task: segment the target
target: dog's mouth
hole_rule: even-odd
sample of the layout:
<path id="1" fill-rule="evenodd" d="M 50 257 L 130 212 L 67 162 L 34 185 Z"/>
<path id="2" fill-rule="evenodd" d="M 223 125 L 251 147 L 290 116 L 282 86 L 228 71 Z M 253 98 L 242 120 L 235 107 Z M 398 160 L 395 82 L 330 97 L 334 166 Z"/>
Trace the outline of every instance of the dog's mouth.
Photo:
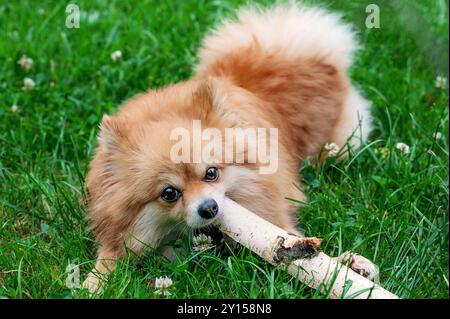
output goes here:
<path id="1" fill-rule="evenodd" d="M 222 212 L 220 208 L 213 214 L 215 215 L 207 218 L 204 218 L 197 214 L 196 218 L 187 219 L 186 223 L 191 229 L 196 230 L 201 230 L 207 228 L 213 227 L 214 222 L 215 222 L 218 217 Z"/>
<path id="2" fill-rule="evenodd" d="M 198 230 L 207 228 L 214 227 L 213 225 L 215 221 L 220 213 L 220 211 L 217 215 L 212 218 L 205 220 L 206 219 L 201 219 L 198 223 L 194 225 L 190 225 L 193 229 L 197 229 Z"/>

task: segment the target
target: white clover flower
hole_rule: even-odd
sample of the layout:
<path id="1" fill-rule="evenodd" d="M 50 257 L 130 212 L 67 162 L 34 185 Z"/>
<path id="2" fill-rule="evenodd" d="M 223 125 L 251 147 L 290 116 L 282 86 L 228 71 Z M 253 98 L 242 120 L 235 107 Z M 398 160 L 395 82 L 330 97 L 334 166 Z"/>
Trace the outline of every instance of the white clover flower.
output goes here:
<path id="1" fill-rule="evenodd" d="M 202 233 L 197 236 L 194 236 L 193 239 L 193 243 L 194 245 L 193 250 L 197 252 L 203 251 L 208 249 L 214 246 L 212 243 L 212 238 L 209 236 Z"/>
<path id="2" fill-rule="evenodd" d="M 117 50 L 111 53 L 111 58 L 113 62 L 116 62 L 122 59 L 122 52 L 119 50 Z"/>
<path id="3" fill-rule="evenodd" d="M 34 61 L 30 58 L 25 55 L 23 55 L 17 62 L 21 67 L 23 69 L 27 71 L 29 71 L 31 68 Z"/>
<path id="4" fill-rule="evenodd" d="M 446 77 L 442 76 L 437 76 L 435 80 L 435 87 L 439 89 L 443 89 L 447 87 L 447 83 L 448 81 Z"/>
<path id="5" fill-rule="evenodd" d="M 45 10 L 43 8 L 39 8 L 37 11 L 38 16 L 42 16 L 45 15 Z"/>
<path id="6" fill-rule="evenodd" d="M 433 134 L 433 138 L 436 140 L 438 140 L 442 139 L 443 135 L 441 132 L 436 132 Z"/>
<path id="7" fill-rule="evenodd" d="M 87 22 L 90 24 L 96 23 L 99 19 L 100 15 L 99 11 L 90 11 L 92 12 L 88 12 L 87 17 Z"/>
<path id="8" fill-rule="evenodd" d="M 171 294 L 168 290 L 169 287 L 172 286 L 173 282 L 169 277 L 165 276 L 166 277 L 160 277 L 155 279 L 155 288 L 157 288 L 158 289 L 154 292 L 157 294 L 165 296 L 170 296 Z"/>
<path id="9" fill-rule="evenodd" d="M 405 154 L 409 154 L 410 152 L 410 148 L 407 144 L 400 142 L 396 144 L 396 149 L 397 149 L 401 151 Z"/>
<path id="10" fill-rule="evenodd" d="M 339 152 L 340 148 L 338 144 L 334 143 L 326 143 L 324 147 L 325 150 L 328 151 L 328 156 L 333 157 L 337 156 L 337 155 Z"/>
<path id="11" fill-rule="evenodd" d="M 14 113 L 18 112 L 19 108 L 16 104 L 13 104 L 11 108 L 11 111 Z"/>
<path id="12" fill-rule="evenodd" d="M 28 90 L 32 90 L 34 88 L 35 84 L 35 82 L 30 78 L 26 77 L 26 79 L 25 77 L 23 81 L 24 87 L 23 85 L 22 89 L 27 91 Z"/>

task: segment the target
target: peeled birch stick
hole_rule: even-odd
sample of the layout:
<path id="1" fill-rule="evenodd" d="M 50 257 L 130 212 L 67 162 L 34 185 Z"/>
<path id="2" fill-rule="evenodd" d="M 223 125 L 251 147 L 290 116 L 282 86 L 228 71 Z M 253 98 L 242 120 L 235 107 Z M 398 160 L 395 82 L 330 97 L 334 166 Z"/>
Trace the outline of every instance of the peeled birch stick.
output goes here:
<path id="1" fill-rule="evenodd" d="M 270 223 L 229 199 L 225 199 L 222 213 L 217 218 L 214 226 L 237 242 L 251 250 L 270 263 L 277 266 L 284 265 L 289 273 L 314 289 L 330 289 L 330 298 L 398 299 L 398 297 L 321 252 L 319 251 L 320 240 L 313 237 L 302 238 L 288 233 L 284 230 Z M 351 279 L 352 285 L 348 284 Z"/>

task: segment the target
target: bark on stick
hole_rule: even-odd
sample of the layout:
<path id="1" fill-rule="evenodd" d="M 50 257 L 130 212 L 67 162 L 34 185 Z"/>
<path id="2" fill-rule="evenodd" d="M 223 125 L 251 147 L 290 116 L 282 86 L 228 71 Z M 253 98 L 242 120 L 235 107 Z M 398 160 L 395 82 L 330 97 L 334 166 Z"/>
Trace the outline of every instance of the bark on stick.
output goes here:
<path id="1" fill-rule="evenodd" d="M 398 297 L 328 256 L 320 251 L 320 240 L 314 237 L 308 237 L 304 238 L 291 234 L 259 217 L 230 199 L 225 199 L 222 213 L 217 217 L 215 224 L 222 232 L 237 242 L 251 250 L 270 263 L 277 266 L 284 267 L 289 273 L 297 278 L 302 282 L 313 288 L 328 292 L 331 298 L 397 299 Z"/>

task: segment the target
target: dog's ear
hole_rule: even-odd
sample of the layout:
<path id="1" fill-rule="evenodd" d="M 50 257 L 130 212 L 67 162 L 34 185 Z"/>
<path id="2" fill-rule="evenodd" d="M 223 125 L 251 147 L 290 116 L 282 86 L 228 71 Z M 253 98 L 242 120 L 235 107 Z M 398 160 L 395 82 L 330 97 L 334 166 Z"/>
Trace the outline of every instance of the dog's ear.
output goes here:
<path id="1" fill-rule="evenodd" d="M 213 77 L 208 77 L 207 79 L 201 80 L 197 88 L 193 94 L 193 101 L 195 106 L 199 112 L 199 116 L 201 120 L 206 120 L 214 115 L 219 116 L 224 116 L 224 106 L 227 100 L 227 97 L 219 80 Z"/>
<path id="2" fill-rule="evenodd" d="M 122 152 L 123 148 L 128 142 L 126 134 L 126 122 L 117 116 L 104 115 L 100 124 L 100 130 L 98 136 L 98 146 L 94 157 L 90 164 L 90 168 L 86 178 L 86 184 L 90 199 L 95 201 L 95 200 L 103 195 L 109 187 L 110 185 L 114 184 L 114 176 L 117 170 L 115 167 L 115 154 L 118 152 Z M 91 206 L 95 206 L 95 204 L 91 204 Z"/>
<path id="3" fill-rule="evenodd" d="M 104 115 L 101 122 L 100 127 L 100 132 L 98 136 L 99 144 L 102 149 L 107 153 L 112 152 L 110 151 L 118 150 L 120 142 L 123 137 L 123 125 L 119 118 L 112 116 Z"/>

